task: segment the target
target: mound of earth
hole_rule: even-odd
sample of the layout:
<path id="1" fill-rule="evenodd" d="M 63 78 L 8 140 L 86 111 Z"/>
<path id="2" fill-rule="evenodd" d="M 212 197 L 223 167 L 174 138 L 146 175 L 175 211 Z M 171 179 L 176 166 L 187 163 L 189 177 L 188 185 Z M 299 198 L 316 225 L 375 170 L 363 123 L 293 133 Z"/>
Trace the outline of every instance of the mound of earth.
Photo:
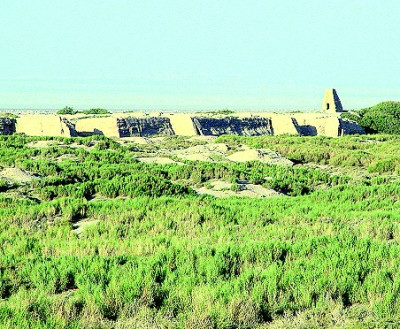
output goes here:
<path id="1" fill-rule="evenodd" d="M 227 157 L 230 161 L 237 162 L 255 161 L 256 160 L 269 164 L 278 165 L 293 166 L 293 162 L 283 157 L 278 153 L 271 150 L 261 149 L 251 149 L 245 146 L 243 149 L 228 156 Z"/>
<path id="2" fill-rule="evenodd" d="M 178 150 L 171 152 L 179 158 L 187 160 L 196 161 L 196 160 L 201 161 L 208 161 L 212 162 L 225 160 L 225 156 L 229 149 L 229 148 L 226 144 L 218 143 L 213 144 L 199 145 L 193 146 L 182 150 Z"/>
<path id="3" fill-rule="evenodd" d="M 257 160 L 266 163 L 277 165 L 293 166 L 293 162 L 283 157 L 278 153 L 274 151 L 265 149 L 253 149 L 246 146 L 241 146 L 238 151 L 232 154 L 228 154 L 233 151 L 228 145 L 221 143 L 209 143 L 209 144 L 193 146 L 185 149 L 173 151 L 171 153 L 179 158 L 194 161 L 208 161 L 212 162 L 225 161 L 240 162 L 253 161 Z"/>
<path id="4" fill-rule="evenodd" d="M 238 190 L 232 190 L 232 184 L 224 181 L 214 181 L 209 183 L 209 187 L 194 188 L 195 191 L 200 194 L 206 194 L 211 195 L 217 197 L 226 197 L 235 196 L 242 197 L 261 198 L 282 196 L 284 195 L 272 189 L 267 189 L 260 185 L 250 184 L 244 181 L 238 183 Z"/>
<path id="5" fill-rule="evenodd" d="M 33 180 L 38 178 L 27 172 L 18 168 L 4 168 L 4 169 L 0 171 L 0 178 L 1 178 L 15 182 L 22 183 L 27 183 Z"/>

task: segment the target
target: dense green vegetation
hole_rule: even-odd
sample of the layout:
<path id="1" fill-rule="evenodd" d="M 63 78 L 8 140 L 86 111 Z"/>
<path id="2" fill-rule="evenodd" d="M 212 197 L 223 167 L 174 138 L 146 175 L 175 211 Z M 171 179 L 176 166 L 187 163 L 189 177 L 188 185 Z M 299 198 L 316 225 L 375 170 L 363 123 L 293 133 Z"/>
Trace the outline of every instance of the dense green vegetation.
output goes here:
<path id="1" fill-rule="evenodd" d="M 18 118 L 18 115 L 14 114 L 15 113 L 5 112 L 0 112 L 0 117 L 4 117 L 13 118 L 15 119 Z"/>
<path id="2" fill-rule="evenodd" d="M 64 115 L 73 115 L 78 113 L 78 111 L 73 109 L 74 108 L 70 107 L 66 106 L 66 107 L 58 111 L 57 110 L 57 114 Z"/>
<path id="3" fill-rule="evenodd" d="M 226 143 L 232 146 L 243 144 L 257 148 L 267 148 L 277 151 L 289 159 L 297 163 L 303 164 L 312 163 L 323 165 L 328 165 L 340 168 L 357 168 L 361 170 L 367 170 L 371 173 L 388 174 L 400 175 L 400 140 L 397 136 L 381 135 L 369 135 L 365 136 L 347 136 L 343 138 L 315 137 L 273 136 L 253 137 L 231 136 L 222 136 L 217 139 L 217 142 Z"/>
<path id="4" fill-rule="evenodd" d="M 366 108 L 353 113 L 344 114 L 344 116 L 359 123 L 365 129 L 367 133 L 375 133 L 396 134 L 400 134 L 400 102 L 389 101 L 380 103 L 372 107 Z"/>
<path id="5" fill-rule="evenodd" d="M 85 110 L 82 111 L 83 113 L 88 115 L 89 114 L 110 114 L 110 112 L 108 110 L 100 108 L 93 108 L 95 109 Z"/>
<path id="6" fill-rule="evenodd" d="M 348 136 L 336 139 L 320 137 L 221 137 L 216 141 L 228 143 L 233 148 L 240 143 L 277 150 L 300 165 L 292 168 L 268 165 L 257 162 L 239 163 L 186 162 L 182 165 L 175 164 L 161 165 L 138 162 L 135 158 L 143 152 L 157 152 L 159 146 L 135 145 L 124 146 L 106 137 L 70 138 L 46 138 L 54 144 L 46 148 L 33 147 L 35 142 L 46 139 L 15 136 L 0 136 L 0 168 L 18 167 L 32 174 L 32 182 L 18 184 L 7 178 L 0 179 L 0 328 L 361 328 L 398 328 L 400 323 L 400 184 L 399 176 L 400 139 L 392 136 Z M 231 197 L 219 199 L 194 193 L 192 187 L 215 178 L 233 182 L 245 180 L 275 189 L 288 195 L 276 198 L 256 199 Z M 187 140 L 173 137 L 165 139 L 164 146 L 178 148 L 187 146 Z M 329 170 L 315 169 L 313 164 L 328 166 Z"/>

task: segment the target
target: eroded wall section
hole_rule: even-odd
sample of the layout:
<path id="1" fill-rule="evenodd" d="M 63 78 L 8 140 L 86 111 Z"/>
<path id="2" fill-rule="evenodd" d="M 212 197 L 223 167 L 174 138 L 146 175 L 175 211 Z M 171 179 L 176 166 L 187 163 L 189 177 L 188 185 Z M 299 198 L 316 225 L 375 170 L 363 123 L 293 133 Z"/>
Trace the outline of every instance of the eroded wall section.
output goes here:
<path id="1" fill-rule="evenodd" d="M 13 134 L 16 130 L 16 119 L 7 117 L 0 117 L 0 135 L 9 135 Z"/>
<path id="2" fill-rule="evenodd" d="M 217 136 L 226 134 L 237 135 L 250 136 L 269 135 L 273 135 L 273 130 L 271 122 L 271 119 L 267 118 L 257 117 L 240 118 L 232 117 L 210 118 L 206 117 L 193 117 L 192 119 L 196 129 L 200 135 L 211 136 Z"/>

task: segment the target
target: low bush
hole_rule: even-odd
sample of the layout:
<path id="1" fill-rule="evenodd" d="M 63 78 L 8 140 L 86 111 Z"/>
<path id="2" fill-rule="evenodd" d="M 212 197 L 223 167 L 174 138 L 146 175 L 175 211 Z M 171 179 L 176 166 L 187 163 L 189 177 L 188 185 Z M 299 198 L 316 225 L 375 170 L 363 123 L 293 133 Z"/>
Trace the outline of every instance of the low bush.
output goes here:
<path id="1" fill-rule="evenodd" d="M 72 107 L 68 107 L 68 106 L 64 108 L 58 111 L 57 110 L 57 114 L 62 115 L 73 115 L 78 113 L 78 111 L 73 109 Z"/>
<path id="2" fill-rule="evenodd" d="M 86 110 L 82 111 L 83 113 L 88 115 L 91 114 L 96 114 L 100 115 L 103 114 L 110 114 L 110 112 L 108 110 L 100 108 L 93 108 L 95 109 Z"/>

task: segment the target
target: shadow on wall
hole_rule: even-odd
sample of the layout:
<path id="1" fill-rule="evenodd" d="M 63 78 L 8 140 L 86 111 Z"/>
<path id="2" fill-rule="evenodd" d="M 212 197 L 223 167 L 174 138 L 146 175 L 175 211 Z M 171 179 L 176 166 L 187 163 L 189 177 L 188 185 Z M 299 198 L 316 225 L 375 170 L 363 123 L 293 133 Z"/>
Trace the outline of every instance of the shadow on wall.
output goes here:
<path id="1" fill-rule="evenodd" d="M 127 117 L 125 118 L 117 118 L 117 126 L 119 137 L 146 136 L 154 136 L 158 135 L 165 136 L 176 135 L 173 129 L 169 118 L 161 117 L 138 118 L 132 117 Z"/>
<path id="2" fill-rule="evenodd" d="M 365 131 L 363 127 L 362 127 L 357 123 L 356 122 L 341 118 L 339 121 L 340 124 L 339 129 L 339 136 L 354 134 L 365 134 Z"/>
<path id="3" fill-rule="evenodd" d="M 103 131 L 100 130 L 96 128 L 95 127 L 93 131 L 82 131 L 78 132 L 78 136 L 81 137 L 87 137 L 97 135 L 105 136 L 104 135 Z"/>
<path id="4" fill-rule="evenodd" d="M 4 117 L 5 118 L 0 118 L 0 134 L 6 135 L 10 135 L 16 132 L 16 119 L 12 118 Z"/>
<path id="5" fill-rule="evenodd" d="M 317 129 L 315 126 L 311 125 L 299 125 L 296 119 L 294 118 L 292 118 L 293 123 L 298 133 L 303 136 L 317 136 L 318 134 Z"/>

